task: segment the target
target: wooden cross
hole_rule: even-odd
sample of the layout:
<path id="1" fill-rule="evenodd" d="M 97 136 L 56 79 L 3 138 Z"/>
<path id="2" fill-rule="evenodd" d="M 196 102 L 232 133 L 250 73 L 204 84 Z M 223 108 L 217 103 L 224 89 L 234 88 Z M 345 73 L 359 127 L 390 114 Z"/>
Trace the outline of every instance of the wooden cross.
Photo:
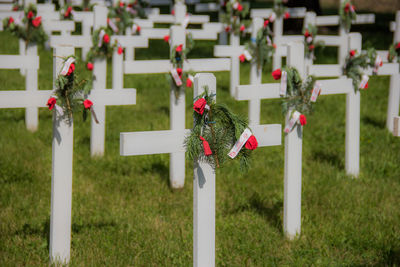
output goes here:
<path id="1" fill-rule="evenodd" d="M 300 233 L 301 223 L 301 183 L 302 161 L 302 126 L 296 125 L 292 131 L 285 136 L 285 178 L 284 201 L 284 231 L 287 237 L 293 238 Z M 241 85 L 237 87 L 235 98 L 238 100 L 249 100 L 254 101 L 264 99 L 273 99 L 280 98 L 279 89 L 280 91 L 280 83 L 263 84 L 259 83 L 254 85 Z M 322 90 L 321 94 L 344 93 L 351 95 L 355 93 L 350 79 L 334 79 L 330 80 L 319 80 Z M 305 74 L 304 55 L 304 44 L 300 42 L 289 44 L 287 53 L 288 65 L 296 68 L 303 78 Z M 351 125 L 357 125 L 356 118 L 357 114 L 351 115 L 348 113 L 347 120 L 351 121 Z M 346 165 L 349 173 L 358 172 L 358 162 L 355 170 Z M 357 126 L 354 127 L 350 126 L 351 133 L 356 133 Z M 356 104 L 356 100 L 352 98 L 348 103 L 352 105 Z M 285 121 L 289 121 L 291 112 L 289 111 Z M 359 125 L 359 108 L 358 110 L 358 127 Z M 346 149 L 346 160 L 347 158 L 348 149 Z M 359 138 L 355 146 L 358 146 Z M 346 147 L 349 145 L 346 139 Z M 252 121 L 254 126 L 257 122 Z M 359 126 L 357 136 L 359 137 Z"/>
<path id="2" fill-rule="evenodd" d="M 170 60 L 137 60 L 133 61 L 126 61 L 124 64 L 124 74 L 130 74 L 157 73 L 168 73 L 171 71 L 172 67 Z M 183 72 L 192 71 L 196 72 L 209 71 L 224 71 L 229 70 L 229 59 L 188 59 L 184 61 L 183 68 Z M 170 91 L 170 130 L 185 129 L 185 93 L 182 89 L 178 99 L 177 100 L 173 90 Z M 177 153 L 171 153 L 170 166 L 170 183 L 173 188 L 180 188 L 184 186 L 185 166 L 185 162 L 184 153 Z M 182 26 L 175 25 L 170 28 L 171 43 L 170 48 L 172 49 L 182 43 L 184 48 L 185 46 L 186 39 L 185 30 Z M 113 80 L 120 80 L 122 84 L 122 76 L 117 77 L 113 77 Z"/>
<path id="3" fill-rule="evenodd" d="M 193 265 L 210 267 L 215 266 L 215 173 L 211 166 L 203 162 L 194 161 L 194 168 L 193 197 Z M 185 136 L 189 134 L 189 130 L 181 129 L 173 130 L 136 132 L 126 133 L 121 133 L 120 138 L 120 155 L 125 156 L 168 153 L 185 153 L 184 142 Z M 281 145 L 281 124 L 272 124 L 270 125 L 260 125 L 252 127 L 252 131 L 258 141 L 259 147 Z M 202 73 L 196 75 L 194 81 L 194 98 L 203 92 L 204 86 L 208 86 L 210 94 L 216 93 L 216 79 L 214 75 L 210 73 Z"/>

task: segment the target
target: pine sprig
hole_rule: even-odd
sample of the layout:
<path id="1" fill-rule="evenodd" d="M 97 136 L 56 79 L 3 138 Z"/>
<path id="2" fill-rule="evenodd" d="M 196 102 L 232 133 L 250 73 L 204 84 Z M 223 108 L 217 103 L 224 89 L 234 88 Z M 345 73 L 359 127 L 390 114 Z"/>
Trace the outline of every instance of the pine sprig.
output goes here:
<path id="1" fill-rule="evenodd" d="M 340 10 L 339 8 L 340 23 L 341 27 L 344 27 L 346 31 L 346 32 L 350 32 L 350 30 L 352 22 L 353 21 L 356 19 L 356 14 L 354 5 L 352 5 L 350 0 L 345 0 L 341 5 Z"/>
<path id="2" fill-rule="evenodd" d="M 325 45 L 324 41 L 315 41 L 317 34 L 317 28 L 315 25 L 309 24 L 303 29 L 304 40 L 305 56 L 310 59 L 314 59 L 314 50 L 319 47 L 323 49 Z"/>
<path id="3" fill-rule="evenodd" d="M 308 76 L 305 81 L 302 81 L 301 77 L 297 69 L 292 67 L 286 68 L 287 76 L 287 88 L 286 95 L 283 99 L 282 104 L 282 111 L 284 115 L 292 108 L 298 111 L 303 114 L 310 114 L 313 110 L 313 102 L 311 102 L 311 96 L 316 80 L 314 76 Z"/>
<path id="4" fill-rule="evenodd" d="M 399 42 L 395 44 L 392 44 L 389 48 L 388 58 L 387 58 L 389 62 L 391 62 L 395 61 L 400 63 L 400 42 Z"/>
<path id="5" fill-rule="evenodd" d="M 359 90 L 360 83 L 364 74 L 364 70 L 370 67 L 374 67 L 375 61 L 377 54 L 376 50 L 374 48 L 370 48 L 366 51 L 362 51 L 361 53 L 357 54 L 356 55 L 356 51 L 352 50 L 346 58 L 344 67 L 343 68 L 343 74 L 352 79 L 353 86 L 355 91 Z"/>
<path id="6" fill-rule="evenodd" d="M 123 34 L 126 30 L 127 28 L 132 27 L 133 23 L 134 14 L 131 12 L 132 8 L 128 8 L 128 7 L 124 2 L 120 1 L 118 1 L 115 6 L 110 7 L 109 9 L 108 18 L 110 19 L 114 19 L 119 33 Z"/>
<path id="7" fill-rule="evenodd" d="M 90 93 L 90 87 L 86 86 L 88 80 L 80 80 L 77 73 L 75 71 L 75 65 L 72 71 L 70 66 L 70 73 L 64 76 L 60 73 L 55 81 L 55 89 L 54 93 L 57 98 L 57 104 L 62 107 L 63 111 L 63 118 L 67 120 L 70 124 L 72 121 L 74 113 L 82 109 L 82 105 L 85 97 Z M 72 64 L 79 64 L 75 56 L 71 55 L 64 59 L 64 64 L 71 57 L 75 59 L 75 63 Z M 86 115 L 84 109 L 84 117 Z"/>
<path id="8" fill-rule="evenodd" d="M 210 95 L 207 86 L 202 94 L 194 100 L 204 98 L 209 106 L 209 109 L 205 109 L 203 115 L 196 112 L 193 113 L 194 121 L 194 126 L 190 133 L 185 140 L 185 146 L 189 158 L 193 160 L 197 159 L 208 163 L 215 169 L 223 166 L 223 164 L 227 161 L 232 159 L 227 155 L 242 133 L 248 126 L 248 122 L 246 118 L 235 114 L 226 106 L 221 104 L 216 104 L 214 100 L 214 95 Z M 247 149 L 243 147 L 238 154 L 235 159 L 239 159 L 240 165 L 240 169 L 243 171 L 247 171 L 250 164 L 250 160 L 251 150 Z M 203 143 L 199 136 L 205 139 L 208 143 L 212 152 L 211 155 L 206 156 L 203 149 Z"/>
<path id="9" fill-rule="evenodd" d="M 43 44 L 47 41 L 48 37 L 43 28 L 41 20 L 41 16 L 37 16 L 37 10 L 35 4 L 29 4 L 29 6 L 24 9 L 24 16 L 22 20 L 18 22 L 19 18 L 15 18 L 9 17 L 3 19 L 3 25 L 4 29 L 11 32 L 15 36 L 21 39 L 25 40 L 26 46 L 30 44 Z"/>
<path id="10" fill-rule="evenodd" d="M 72 5 L 68 4 L 67 4 L 61 8 L 60 9 L 60 15 L 61 19 L 69 20 L 73 20 L 74 17 L 73 16 L 74 14 Z"/>
<path id="11" fill-rule="evenodd" d="M 117 43 L 111 44 L 110 36 L 112 35 L 112 31 L 105 27 L 101 27 L 93 32 L 92 39 L 93 46 L 92 46 L 87 55 L 87 58 L 88 62 L 92 62 L 97 58 L 102 58 L 111 59 L 112 57 L 113 51 L 116 47 Z M 105 36 L 102 37 L 103 39 L 101 46 L 98 46 L 100 36 L 100 32 L 103 30 L 108 37 L 108 43 L 107 41 L 106 43 Z"/>
<path id="12" fill-rule="evenodd" d="M 272 57 L 275 51 L 275 46 L 272 42 L 273 34 L 270 28 L 268 23 L 265 23 L 263 28 L 262 28 L 257 32 L 257 36 L 255 40 L 252 37 L 251 42 L 245 42 L 245 49 L 248 50 L 252 57 L 252 61 L 257 63 L 257 71 L 261 71 L 263 66 L 271 62 Z"/>
<path id="13" fill-rule="evenodd" d="M 236 35 L 238 35 L 244 32 L 244 29 L 248 28 L 250 26 L 251 22 L 250 20 L 245 20 L 245 19 L 249 12 L 249 5 L 246 3 L 242 3 L 242 1 L 240 0 L 234 0 L 236 1 L 232 1 L 226 2 L 225 9 L 226 7 L 226 11 L 221 18 L 221 22 L 226 25 L 226 31 L 228 32 L 232 32 Z"/>
<path id="14" fill-rule="evenodd" d="M 273 11 L 276 15 L 279 18 L 287 12 L 287 8 L 288 7 L 284 6 L 283 0 L 274 0 L 274 4 Z"/>

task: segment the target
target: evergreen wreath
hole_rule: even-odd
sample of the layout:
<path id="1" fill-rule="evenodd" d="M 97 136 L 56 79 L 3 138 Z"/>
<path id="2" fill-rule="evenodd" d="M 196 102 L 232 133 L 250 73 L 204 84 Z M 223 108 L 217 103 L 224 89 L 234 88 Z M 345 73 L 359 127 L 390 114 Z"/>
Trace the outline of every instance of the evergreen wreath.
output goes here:
<path id="1" fill-rule="evenodd" d="M 312 92 L 315 85 L 316 79 L 314 76 L 308 76 L 303 82 L 297 69 L 293 67 L 287 67 L 283 70 L 287 72 L 287 80 L 286 95 L 283 96 L 282 103 L 282 110 L 283 114 L 287 114 L 287 113 L 291 108 L 298 111 L 303 114 L 310 114 L 313 110 L 313 103 L 311 99 Z M 273 72 L 274 79 L 281 79 L 281 71 L 278 69 Z"/>
<path id="2" fill-rule="evenodd" d="M 224 105 L 215 103 L 214 96 L 209 94 L 208 87 L 205 87 L 204 93 L 195 98 L 194 110 L 193 114 L 194 120 L 194 126 L 190 134 L 185 139 L 184 143 L 190 159 L 206 162 L 214 168 L 222 167 L 227 160 L 231 159 L 228 154 L 245 129 L 249 128 L 247 119 L 241 116 L 234 114 L 229 108 Z M 239 159 L 241 171 L 246 171 L 249 169 L 251 153 L 258 145 L 256 139 L 253 134 L 235 157 Z"/>
<path id="3" fill-rule="evenodd" d="M 392 61 L 400 62 L 400 42 L 391 45 L 389 49 L 388 56 L 387 58 L 389 62 L 394 62 Z"/>
<path id="4" fill-rule="evenodd" d="M 20 11 L 24 10 L 24 6 L 23 5 L 19 5 L 18 1 L 14 1 L 12 8 L 12 11 Z"/>
<path id="5" fill-rule="evenodd" d="M 64 6 L 65 7 L 60 8 L 60 13 L 61 19 L 72 20 L 73 20 L 73 17 L 74 13 L 72 5 L 68 4 Z"/>
<path id="6" fill-rule="evenodd" d="M 340 10 L 339 8 L 340 23 L 341 27 L 344 27 L 347 32 L 349 32 L 351 27 L 352 21 L 354 21 L 356 18 L 356 14 L 354 5 L 352 5 L 350 0 L 345 0 L 341 5 Z"/>
<path id="7" fill-rule="evenodd" d="M 236 35 L 243 34 L 246 28 L 250 26 L 251 21 L 245 19 L 249 12 L 249 5 L 246 3 L 244 3 L 240 0 L 236 0 L 232 1 L 226 2 L 226 13 L 221 16 L 221 22 L 226 25 L 225 32 L 232 32 Z"/>
<path id="8" fill-rule="evenodd" d="M 128 8 L 130 8 L 134 11 L 131 12 L 133 13 L 135 17 L 140 17 L 138 18 L 146 19 L 147 17 L 147 15 L 144 9 L 149 7 L 149 2 L 145 0 L 133 0 L 129 5 L 128 3 Z"/>
<path id="9" fill-rule="evenodd" d="M 264 27 L 260 29 L 257 33 L 257 37 L 251 39 L 251 42 L 246 42 L 245 49 L 249 52 L 252 57 L 252 61 L 257 63 L 257 70 L 260 71 L 264 65 L 269 63 L 275 51 L 276 45 L 272 43 L 273 34 L 269 26 L 269 20 L 265 20 Z"/>
<path id="10" fill-rule="evenodd" d="M 34 44 L 43 44 L 48 38 L 48 37 L 43 28 L 41 21 L 41 16 L 37 16 L 37 10 L 35 5 L 29 3 L 29 6 L 24 9 L 24 16 L 21 22 L 19 18 L 15 19 L 12 17 L 8 17 L 3 19 L 3 25 L 4 29 L 10 31 L 14 35 L 21 39 L 25 40 L 25 45 Z"/>
<path id="11" fill-rule="evenodd" d="M 110 36 L 112 35 L 111 30 L 105 27 L 100 27 L 100 28 L 94 31 L 92 37 L 92 41 L 93 45 L 87 54 L 87 61 L 89 62 L 93 62 L 95 58 L 102 58 L 111 59 L 112 57 L 113 51 L 116 46 L 116 44 L 111 44 L 111 41 Z"/>
<path id="12" fill-rule="evenodd" d="M 355 91 L 360 90 L 360 84 L 363 78 L 364 74 L 363 70 L 367 69 L 369 67 L 374 67 L 377 54 L 376 50 L 374 48 L 370 48 L 366 51 L 362 51 L 361 53 L 357 53 L 355 50 L 351 50 L 346 58 L 344 67 L 343 68 L 343 74 L 352 79 L 353 86 Z"/>
<path id="13" fill-rule="evenodd" d="M 289 13 L 287 13 L 287 7 L 283 5 L 285 4 L 283 3 L 287 3 L 287 0 L 274 0 L 274 4 L 273 11 L 279 19 L 282 15 L 285 15 L 285 18 L 288 18 L 289 14 L 288 16 Z"/>
<path id="14" fill-rule="evenodd" d="M 90 0 L 83 0 L 82 2 L 81 9 L 84 11 L 92 11 L 94 6 L 94 5 L 90 3 Z"/>
<path id="15" fill-rule="evenodd" d="M 128 7 L 124 2 L 120 1 L 118 1 L 115 6 L 110 7 L 109 10 L 108 16 L 110 20 L 114 20 L 120 34 L 124 33 L 127 28 L 132 27 L 133 23 L 133 14 L 129 11 L 133 9 L 128 9 Z"/>
<path id="16" fill-rule="evenodd" d="M 306 28 L 303 29 L 304 41 L 305 52 L 305 56 L 310 59 L 310 58 L 314 59 L 314 53 L 313 53 L 316 48 L 319 47 L 323 48 L 325 45 L 324 41 L 315 41 L 315 38 L 317 34 L 317 29 L 316 25 L 308 24 Z"/>
<path id="17" fill-rule="evenodd" d="M 90 91 L 90 87 L 87 80 L 80 80 L 77 73 L 75 71 L 75 66 L 76 60 L 75 56 L 72 55 L 64 58 L 64 68 L 60 73 L 55 81 L 55 89 L 54 93 L 56 98 L 52 97 L 49 99 L 47 104 L 50 111 L 55 107 L 56 103 L 62 108 L 63 112 L 63 119 L 66 119 L 70 124 L 73 118 L 73 114 L 83 108 L 83 119 L 85 120 L 87 116 L 87 110 L 89 109 L 92 113 L 96 122 L 98 123 L 96 117 L 92 108 L 93 103 L 90 100 L 86 99 Z M 67 64 L 68 62 L 69 66 Z"/>
<path id="18" fill-rule="evenodd" d="M 189 32 L 186 36 L 186 48 L 183 48 L 183 44 L 177 45 L 172 48 L 170 55 L 170 61 L 172 65 L 173 69 L 175 69 L 181 80 L 182 80 L 182 83 L 179 87 L 173 80 L 172 74 L 167 74 L 167 79 L 171 82 L 173 89 L 175 93 L 176 99 L 178 99 L 181 92 L 186 87 L 191 87 L 193 83 L 193 73 L 189 72 L 183 72 L 183 66 L 184 62 L 187 58 L 187 56 L 194 46 L 194 41 L 191 34 Z M 183 81 L 187 82 L 185 83 Z"/>

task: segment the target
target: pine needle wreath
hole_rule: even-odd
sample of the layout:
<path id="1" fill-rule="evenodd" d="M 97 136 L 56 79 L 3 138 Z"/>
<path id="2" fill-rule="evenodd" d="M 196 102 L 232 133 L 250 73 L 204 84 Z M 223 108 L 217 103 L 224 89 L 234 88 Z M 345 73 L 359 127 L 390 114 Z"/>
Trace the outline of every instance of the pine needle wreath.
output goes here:
<path id="1" fill-rule="evenodd" d="M 215 103 L 214 95 L 210 95 L 207 86 L 203 93 L 194 100 L 198 100 L 204 98 L 202 110 L 193 112 L 194 122 L 194 126 L 190 134 L 186 138 L 184 142 L 189 159 L 206 162 L 214 168 L 222 167 L 225 162 L 232 159 L 227 155 L 246 128 L 249 128 L 247 119 L 241 116 L 235 114 L 225 105 Z M 246 145 L 241 149 L 236 157 L 240 161 L 240 170 L 245 171 L 249 170 L 251 153 L 257 147 L 257 142 L 255 140 L 255 146 L 250 147 Z M 207 104 L 208 108 L 203 105 Z"/>
<path id="2" fill-rule="evenodd" d="M 128 6 L 123 2 L 122 1 L 118 1 L 115 6 L 110 7 L 108 15 L 109 19 L 113 19 L 114 20 L 117 27 L 119 33 L 124 33 L 127 28 L 132 27 L 133 23 L 133 19 L 134 15 L 129 11 L 134 9 L 130 8 L 128 10 Z"/>
<path id="3" fill-rule="evenodd" d="M 81 9 L 84 11 L 92 11 L 94 6 L 94 4 L 92 4 L 91 5 L 90 0 L 83 0 L 82 2 Z"/>
<path id="4" fill-rule="evenodd" d="M 282 110 L 283 114 L 287 114 L 290 108 L 298 111 L 303 114 L 310 114 L 313 110 L 313 102 L 311 102 L 311 97 L 312 91 L 315 85 L 316 79 L 314 76 L 308 76 L 303 82 L 297 69 L 292 67 L 287 67 L 285 70 L 287 74 L 287 85 L 286 94 L 283 98 L 282 105 Z"/>
<path id="5" fill-rule="evenodd" d="M 75 70 L 75 63 L 78 64 L 76 57 L 72 55 L 64 58 L 64 64 L 71 58 L 75 59 L 75 62 L 70 65 L 67 73 L 64 76 L 60 73 L 55 81 L 55 94 L 57 99 L 57 103 L 63 110 L 63 118 L 67 120 L 70 124 L 73 118 L 73 114 L 78 111 L 83 109 L 83 117 L 85 121 L 87 114 L 87 110 L 86 106 L 88 102 L 84 100 L 90 92 L 90 87 L 87 80 L 80 80 Z M 49 103 L 49 109 L 52 109 Z M 55 101 L 53 105 L 55 105 Z"/>
<path id="6" fill-rule="evenodd" d="M 105 27 L 101 27 L 93 32 L 92 39 L 93 45 L 89 51 L 87 55 L 87 59 L 89 62 L 93 62 L 95 58 L 103 58 L 110 59 L 112 58 L 113 50 L 115 49 L 116 45 L 115 43 L 111 45 L 111 41 L 110 37 L 112 34 L 111 30 Z"/>
<path id="7" fill-rule="evenodd" d="M 400 63 L 400 42 L 391 45 L 389 49 L 388 56 L 387 58 L 389 62 L 391 62 L 395 61 Z"/>
<path id="8" fill-rule="evenodd" d="M 130 8 L 134 11 L 131 12 L 134 13 L 134 16 L 137 17 L 144 19 L 148 18 L 147 17 L 145 10 L 145 9 L 149 7 L 149 2 L 145 0 L 133 0 L 129 5 L 128 3 L 128 8 Z"/>
<path id="9" fill-rule="evenodd" d="M 262 70 L 262 67 L 270 62 L 275 50 L 276 45 L 272 43 L 273 34 L 269 26 L 269 22 L 267 19 L 264 23 L 264 27 L 257 32 L 257 36 L 255 40 L 252 37 L 251 42 L 246 42 L 245 47 L 249 52 L 252 57 L 252 61 L 257 63 L 257 70 L 260 71 Z"/>
<path id="10" fill-rule="evenodd" d="M 345 0 L 341 5 L 339 12 L 340 20 L 340 25 L 345 28 L 346 32 L 349 32 L 351 27 L 352 21 L 354 21 L 356 18 L 356 14 L 354 5 L 352 5 L 350 0 Z"/>
<path id="11" fill-rule="evenodd" d="M 244 3 L 240 0 L 233 0 L 235 1 L 230 1 L 226 3 L 226 13 L 221 16 L 221 22 L 226 25 L 225 32 L 232 32 L 236 35 L 243 34 L 246 28 L 250 27 L 251 21 L 249 20 L 245 20 L 245 19 L 249 12 L 249 7 L 248 3 Z"/>
<path id="12" fill-rule="evenodd" d="M 276 15 L 279 18 L 287 12 L 287 8 L 288 7 L 284 6 L 284 2 L 287 2 L 287 0 L 286 1 L 282 0 L 274 0 L 274 4 L 273 11 Z"/>
<path id="13" fill-rule="evenodd" d="M 352 79 L 353 86 L 355 91 L 359 90 L 360 83 L 364 74 L 363 70 L 367 69 L 369 67 L 374 67 L 377 54 L 376 50 L 374 48 L 370 48 L 366 51 L 363 51 L 357 54 L 356 50 L 351 50 L 346 58 L 344 67 L 343 68 L 343 74 Z"/>
<path id="14" fill-rule="evenodd" d="M 182 85 L 178 86 L 173 80 L 174 80 L 171 74 L 166 75 L 167 79 L 172 85 L 175 95 L 176 99 L 178 99 L 181 92 L 187 87 L 192 87 L 192 79 L 193 73 L 189 72 L 184 72 L 183 69 L 184 62 L 187 58 L 187 56 L 193 48 L 195 44 L 191 34 L 189 32 L 186 36 L 186 46 L 184 49 L 182 44 L 174 46 L 170 54 L 170 60 L 172 67 L 176 70 L 179 77 L 182 81 Z"/>
<path id="15" fill-rule="evenodd" d="M 37 9 L 35 5 L 29 3 L 29 6 L 24 9 L 24 16 L 21 22 L 19 18 L 8 17 L 3 19 L 3 25 L 4 29 L 10 31 L 14 35 L 21 39 L 25 40 L 25 45 L 34 44 L 44 44 L 48 37 L 44 30 L 42 25 L 41 16 L 37 16 Z"/>
<path id="16" fill-rule="evenodd" d="M 303 32 L 304 38 L 305 56 L 310 59 L 310 58 L 314 59 L 314 50 L 319 47 L 323 48 L 325 45 L 324 41 L 315 41 L 317 33 L 317 29 L 316 25 L 308 24 L 306 28 L 304 28 Z"/>

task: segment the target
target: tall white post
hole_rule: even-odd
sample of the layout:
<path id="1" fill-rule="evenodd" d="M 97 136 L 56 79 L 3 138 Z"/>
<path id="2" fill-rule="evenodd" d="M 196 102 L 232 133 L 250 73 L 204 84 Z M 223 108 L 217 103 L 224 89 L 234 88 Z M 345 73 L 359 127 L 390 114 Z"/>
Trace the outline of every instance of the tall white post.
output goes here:
<path id="1" fill-rule="evenodd" d="M 249 100 L 249 125 L 256 125 L 260 124 L 260 120 L 261 100 L 259 99 L 251 99 L 253 100 Z M 262 80 L 262 66 L 258 70 L 257 62 L 253 61 L 251 64 L 250 80 L 250 84 L 254 85 L 258 84 L 261 84 Z M 257 17 L 253 19 L 252 31 L 251 37 L 255 39 L 257 36 L 258 31 L 263 27 L 263 19 L 259 17 Z"/>
<path id="2" fill-rule="evenodd" d="M 283 33 L 283 16 L 280 17 L 275 19 L 274 23 L 273 24 L 274 39 L 273 39 L 275 44 L 278 46 L 280 46 L 282 45 L 281 41 Z M 282 59 L 280 54 L 276 52 L 273 55 L 273 70 L 280 68 L 281 68 L 282 64 Z"/>
<path id="3" fill-rule="evenodd" d="M 91 119 L 91 137 L 90 141 L 91 155 L 94 156 L 101 156 L 104 154 L 105 142 L 105 136 L 106 110 L 105 106 L 96 106 L 96 103 L 94 103 L 93 108 L 96 114 L 99 124 L 96 123 L 93 117 Z M 107 63 L 107 59 L 95 59 L 94 62 L 94 66 L 93 73 L 94 77 L 93 84 L 93 90 L 106 90 Z M 97 4 L 94 8 L 94 30 L 107 25 L 107 17 L 108 9 L 103 6 L 97 6 Z"/>
<path id="4" fill-rule="evenodd" d="M 20 38 L 19 41 L 19 47 L 18 45 L 19 51 L 19 55 L 26 55 L 26 45 L 24 40 Z M 22 68 L 20 70 L 20 74 L 24 76 L 26 73 L 26 69 Z"/>
<path id="5" fill-rule="evenodd" d="M 351 91 L 353 92 L 347 94 L 346 99 L 346 147 L 345 162 L 346 170 L 347 174 L 357 177 L 359 173 L 360 141 L 360 92 Z M 360 33 L 350 33 L 348 40 L 348 45 L 349 49 L 353 49 L 361 52 L 361 42 L 362 38 Z"/>
<path id="6" fill-rule="evenodd" d="M 386 120 L 387 129 L 391 132 L 393 132 L 393 120 L 396 115 L 397 117 L 399 113 L 400 87 L 400 74 L 394 74 L 390 76 L 390 87 L 388 100 L 387 121 Z"/>
<path id="7" fill-rule="evenodd" d="M 112 62 L 112 88 L 113 90 L 118 89 L 122 89 L 123 87 L 123 80 L 124 76 L 123 67 L 123 54 L 119 55 L 117 49 L 115 49 L 113 53 Z"/>
<path id="8" fill-rule="evenodd" d="M 211 267 L 215 266 L 215 183 L 215 173 L 213 169 L 209 164 L 195 160 L 194 165 L 193 198 L 193 267 Z M 210 73 L 200 73 L 195 76 L 194 87 L 194 95 L 195 97 L 201 94 L 204 90 L 204 86 L 208 86 L 210 95 L 216 93 L 216 79 L 214 75 Z"/>
<path id="9" fill-rule="evenodd" d="M 73 155 L 73 122 L 69 123 L 63 118 L 59 112 L 54 109 L 53 114 L 53 129 L 52 152 L 52 171 L 51 194 L 50 240 L 50 261 L 53 263 L 68 263 L 70 258 L 71 228 L 72 191 L 72 177 Z M 57 47 L 54 49 L 57 57 L 54 57 L 53 71 L 56 75 L 61 71 L 63 61 L 60 57 L 70 55 L 74 53 L 74 47 Z"/>
<path id="10" fill-rule="evenodd" d="M 396 24 L 394 36 L 394 43 L 400 42 L 400 11 L 399 9 L 396 13 L 396 17 L 395 20 Z"/>
<path id="11" fill-rule="evenodd" d="M 38 128 L 38 108 L 36 107 L 27 107 L 25 111 L 25 120 L 27 129 L 33 132 L 37 130 Z M 27 68 L 29 69 L 24 69 L 24 71 L 26 75 L 25 79 L 26 83 L 26 90 L 29 91 L 37 91 L 38 89 L 38 70 L 36 69 L 31 69 Z M 26 48 L 26 54 L 28 55 L 32 55 L 36 56 L 37 54 L 37 46 L 36 44 L 34 45 L 28 45 Z"/>
<path id="12" fill-rule="evenodd" d="M 175 92 L 173 88 L 175 84 L 171 84 L 170 97 L 170 130 L 181 130 L 185 129 L 185 93 L 184 89 L 180 91 L 179 98 L 176 98 Z M 170 154 L 170 183 L 173 188 L 181 188 L 184 186 L 185 176 L 185 152 L 176 152 Z M 181 25 L 176 25 L 171 27 L 171 33 L 170 31 L 171 41 L 171 51 L 176 46 L 183 44 L 183 49 L 186 46 L 185 41 L 186 41 L 185 30 Z M 175 83 L 172 80 L 171 83 Z M 184 83 L 187 81 L 181 81 Z"/>
<path id="13" fill-rule="evenodd" d="M 339 26 L 339 35 L 341 39 L 346 41 L 341 42 L 341 45 L 339 45 L 338 50 L 338 61 L 339 65 L 344 66 L 346 56 L 349 51 L 349 46 L 347 41 L 349 32 L 347 32 L 344 26 L 340 25 Z M 344 1 L 345 0 L 340 0 L 340 4 L 339 9 L 340 9 L 342 4 Z"/>
<path id="14" fill-rule="evenodd" d="M 182 24 L 185 18 L 187 12 L 187 8 L 185 4 L 181 2 L 177 2 L 174 6 L 175 18 L 175 24 Z"/>
<path id="15" fill-rule="evenodd" d="M 234 96 L 236 85 L 237 87 L 240 83 L 240 73 L 239 58 L 237 57 L 232 57 L 231 60 L 231 65 L 230 84 L 230 96 Z M 234 34 L 235 33 L 231 33 L 230 36 L 230 45 L 236 47 L 240 46 L 240 38 L 239 36 Z"/>
<path id="16" fill-rule="evenodd" d="M 223 31 L 219 33 L 219 45 L 227 45 L 228 41 L 228 35 L 226 31 L 224 29 Z M 219 21 L 222 21 L 222 18 L 225 13 L 220 9 L 218 13 Z"/>
<path id="17" fill-rule="evenodd" d="M 285 135 L 285 155 L 284 178 L 284 233 L 289 239 L 293 239 L 300 233 L 301 227 L 301 196 L 302 174 L 302 125 L 296 124 L 291 132 Z M 295 67 L 304 79 L 304 44 L 300 43 L 290 43 L 288 49 L 287 58 L 289 66 Z M 289 121 L 292 109 L 290 109 L 286 117 L 286 121 Z"/>

